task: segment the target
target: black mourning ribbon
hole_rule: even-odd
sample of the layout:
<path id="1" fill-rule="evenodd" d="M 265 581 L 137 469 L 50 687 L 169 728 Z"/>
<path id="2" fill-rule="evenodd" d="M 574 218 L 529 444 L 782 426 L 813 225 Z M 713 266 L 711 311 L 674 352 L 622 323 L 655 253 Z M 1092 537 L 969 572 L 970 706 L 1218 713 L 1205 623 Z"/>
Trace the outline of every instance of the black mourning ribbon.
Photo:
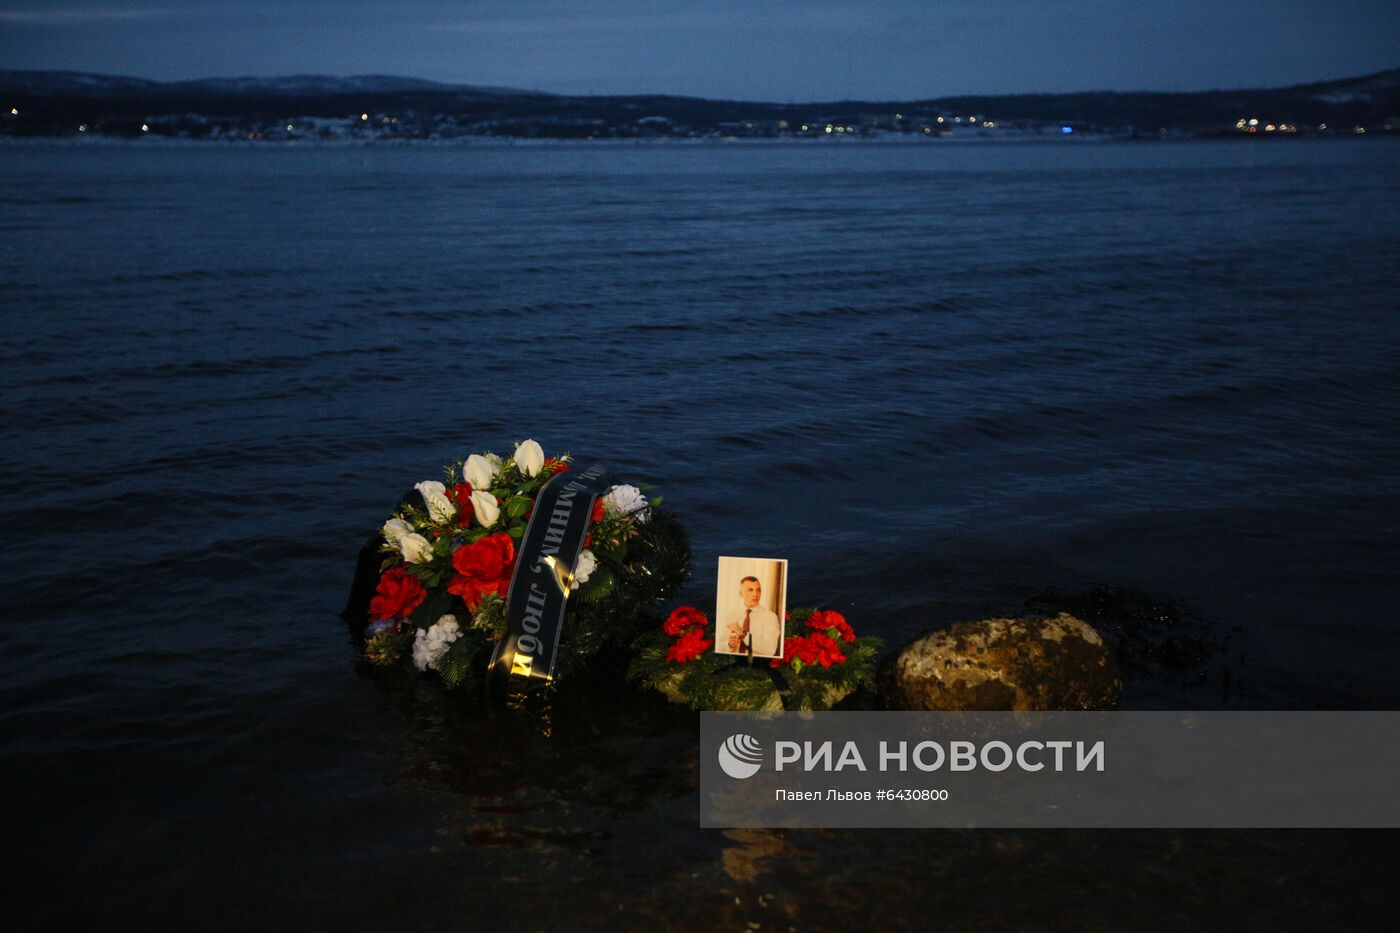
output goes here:
<path id="1" fill-rule="evenodd" d="M 587 468 L 555 474 L 537 494 L 533 511 L 521 539 L 507 599 L 507 630 L 494 651 L 488 669 L 488 683 L 495 693 L 509 692 L 514 688 L 546 684 L 553 681 L 575 562 L 583 549 L 595 501 L 612 484 L 608 473 L 600 463 Z"/>

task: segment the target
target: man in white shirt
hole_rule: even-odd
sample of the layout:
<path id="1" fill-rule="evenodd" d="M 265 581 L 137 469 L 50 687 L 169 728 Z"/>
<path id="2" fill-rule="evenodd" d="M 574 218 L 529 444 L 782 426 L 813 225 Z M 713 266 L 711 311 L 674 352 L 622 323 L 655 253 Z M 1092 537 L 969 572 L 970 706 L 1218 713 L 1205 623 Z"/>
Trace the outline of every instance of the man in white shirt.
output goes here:
<path id="1" fill-rule="evenodd" d="M 776 613 L 758 604 L 762 596 L 761 584 L 756 577 L 746 576 L 740 581 L 739 594 L 744 608 L 729 614 L 725 629 L 726 635 L 727 653 L 750 655 L 760 657 L 781 657 L 781 640 L 782 626 Z"/>

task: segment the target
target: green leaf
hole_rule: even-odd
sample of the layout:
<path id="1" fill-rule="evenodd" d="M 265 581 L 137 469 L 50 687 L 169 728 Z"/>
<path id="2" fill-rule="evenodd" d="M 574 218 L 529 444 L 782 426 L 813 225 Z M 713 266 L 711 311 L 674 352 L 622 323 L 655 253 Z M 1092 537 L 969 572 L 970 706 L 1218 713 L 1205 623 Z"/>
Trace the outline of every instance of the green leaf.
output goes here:
<path id="1" fill-rule="evenodd" d="M 634 682 L 649 682 L 653 676 L 663 669 L 666 664 L 665 657 L 667 646 L 661 643 L 653 642 L 639 647 L 627 673 L 627 680 Z"/>
<path id="2" fill-rule="evenodd" d="M 594 533 L 592 542 L 589 547 L 598 557 L 620 562 L 625 551 L 625 545 L 602 537 Z"/>
<path id="3" fill-rule="evenodd" d="M 474 663 L 486 643 L 478 636 L 466 634 L 451 645 L 448 652 L 439 663 L 438 672 L 445 684 L 450 688 L 455 688 L 475 678 Z"/>
<path id="4" fill-rule="evenodd" d="M 770 678 L 757 670 L 740 668 L 720 677 L 714 688 L 711 707 L 718 710 L 759 711 L 773 709 L 778 710 L 782 709 L 781 697 Z"/>
<path id="5" fill-rule="evenodd" d="M 408 619 L 415 627 L 425 629 L 429 627 L 443 615 L 453 611 L 454 596 L 445 590 L 438 590 L 429 594 Z M 463 623 L 464 619 L 459 619 L 459 623 Z"/>
<path id="6" fill-rule="evenodd" d="M 582 585 L 578 594 L 578 598 L 587 603 L 595 603 L 606 599 L 611 596 L 616 588 L 616 577 L 610 569 L 600 568 L 593 573 L 588 582 Z"/>
<path id="7" fill-rule="evenodd" d="M 793 684 L 788 697 L 787 708 L 796 711 L 816 711 L 829 709 L 854 690 L 842 684 L 827 682 L 821 679 L 809 679 Z"/>
<path id="8" fill-rule="evenodd" d="M 517 525 L 507 529 L 507 534 L 518 540 L 522 537 L 525 529 L 523 525 Z"/>

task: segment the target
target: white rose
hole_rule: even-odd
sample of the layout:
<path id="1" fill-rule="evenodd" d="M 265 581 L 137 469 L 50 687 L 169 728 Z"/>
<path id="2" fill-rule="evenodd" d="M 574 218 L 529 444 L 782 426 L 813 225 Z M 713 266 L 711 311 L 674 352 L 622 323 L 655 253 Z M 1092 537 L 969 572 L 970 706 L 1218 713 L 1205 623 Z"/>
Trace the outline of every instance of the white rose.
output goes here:
<path id="1" fill-rule="evenodd" d="M 476 520 L 482 527 L 489 527 L 496 523 L 499 517 L 499 507 L 495 497 L 488 492 L 480 490 L 474 490 L 470 498 Z"/>
<path id="2" fill-rule="evenodd" d="M 578 589 L 580 585 L 586 582 L 597 567 L 598 562 L 595 554 L 589 549 L 584 549 L 580 554 L 575 564 L 571 589 Z"/>
<path id="3" fill-rule="evenodd" d="M 648 506 L 646 498 L 637 487 L 630 485 L 615 485 L 609 489 L 602 499 L 605 512 L 613 516 L 624 516 L 645 510 Z M 645 522 L 649 516 L 642 514 L 637 517 L 638 522 Z"/>
<path id="4" fill-rule="evenodd" d="M 426 505 L 430 519 L 435 522 L 447 522 L 456 515 L 456 508 L 446 495 L 446 488 L 443 483 L 435 481 L 424 481 L 415 485 L 415 489 L 420 493 Z"/>
<path id="5" fill-rule="evenodd" d="M 492 480 L 497 471 L 498 467 L 485 457 L 478 454 L 472 454 L 467 459 L 464 465 L 463 472 L 466 482 L 470 484 L 474 490 L 488 490 Z"/>
<path id="6" fill-rule="evenodd" d="M 524 475 L 532 477 L 538 475 L 543 466 L 544 456 L 541 446 L 535 441 L 531 439 L 523 442 L 517 447 L 514 456 L 517 466 Z"/>
<path id="7" fill-rule="evenodd" d="M 382 527 L 382 533 L 386 542 L 394 547 L 398 547 L 400 539 L 404 536 L 413 532 L 413 528 L 406 520 L 394 518 L 386 522 Z"/>
<path id="8" fill-rule="evenodd" d="M 433 551 L 432 546 L 426 538 L 416 533 L 408 533 L 401 536 L 397 542 L 399 550 L 407 562 L 416 564 L 429 563 L 433 558 Z"/>
<path id="9" fill-rule="evenodd" d="M 429 669 L 437 669 L 442 659 L 448 651 L 452 642 L 456 641 L 461 635 L 460 626 L 455 616 L 448 614 L 443 616 L 426 630 L 416 630 L 413 651 L 413 663 L 420 672 Z"/>

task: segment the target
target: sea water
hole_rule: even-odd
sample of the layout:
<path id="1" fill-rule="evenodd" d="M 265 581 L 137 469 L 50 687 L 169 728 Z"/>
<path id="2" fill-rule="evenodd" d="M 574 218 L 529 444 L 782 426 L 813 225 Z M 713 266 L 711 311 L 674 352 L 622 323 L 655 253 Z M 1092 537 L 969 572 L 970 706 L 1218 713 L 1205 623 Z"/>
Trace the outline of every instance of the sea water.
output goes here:
<path id="1" fill-rule="evenodd" d="M 452 460 L 528 437 L 656 488 L 692 532 L 697 575 L 685 599 L 711 611 L 718 554 L 788 558 L 791 605 L 825 605 L 896 647 L 935 624 L 1019 611 L 1045 597 L 1149 607 L 1117 625 L 1129 708 L 1395 708 L 1400 527 L 1400 143 L 1360 141 L 1270 143 L 325 147 L 24 144 L 0 148 L 0 489 L 0 581 L 0 754 L 20 828 L 6 848 L 11 869 L 48 874 L 31 905 L 35 922 L 101 905 L 107 914 L 350 928 L 545 925 L 807 928 L 940 916 L 954 926 L 1027 923 L 1054 910 L 1070 925 L 1310 916 L 1360 919 L 1386 907 L 1368 879 L 1393 873 L 1393 846 L 1361 834 L 703 833 L 696 828 L 695 717 L 652 696 L 588 684 L 541 723 L 487 713 L 424 683 L 390 688 L 360 672 L 340 610 L 359 546 L 407 488 Z M 1095 896 L 1108 877 L 1147 912 Z"/>

